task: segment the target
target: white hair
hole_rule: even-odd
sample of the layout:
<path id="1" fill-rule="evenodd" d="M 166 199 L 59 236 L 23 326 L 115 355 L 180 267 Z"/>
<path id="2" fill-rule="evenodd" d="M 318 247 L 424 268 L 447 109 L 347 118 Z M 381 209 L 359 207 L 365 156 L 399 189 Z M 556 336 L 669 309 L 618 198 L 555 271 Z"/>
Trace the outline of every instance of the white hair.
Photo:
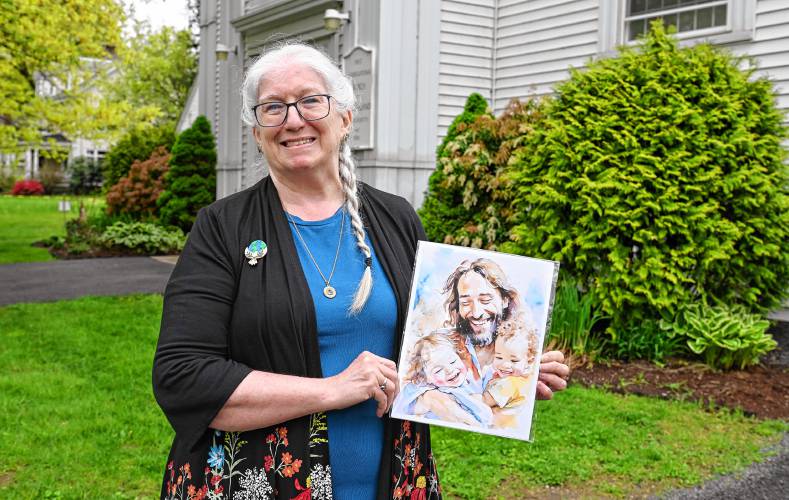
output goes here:
<path id="1" fill-rule="evenodd" d="M 258 126 L 252 108 L 257 103 L 260 83 L 270 72 L 283 67 L 285 63 L 303 65 L 315 71 L 322 79 L 328 93 L 336 103 L 335 112 L 353 111 L 355 104 L 355 97 L 351 81 L 328 56 L 315 48 L 299 42 L 289 41 L 265 52 L 253 62 L 246 73 L 242 87 L 242 121 L 252 127 Z M 371 251 L 365 240 L 365 230 L 360 214 L 360 202 L 354 161 L 347 135 L 340 143 L 338 172 L 345 200 L 345 207 L 350 218 L 352 231 L 356 239 L 357 247 L 365 259 L 365 268 L 349 309 L 350 315 L 356 315 L 362 310 L 372 290 Z"/>

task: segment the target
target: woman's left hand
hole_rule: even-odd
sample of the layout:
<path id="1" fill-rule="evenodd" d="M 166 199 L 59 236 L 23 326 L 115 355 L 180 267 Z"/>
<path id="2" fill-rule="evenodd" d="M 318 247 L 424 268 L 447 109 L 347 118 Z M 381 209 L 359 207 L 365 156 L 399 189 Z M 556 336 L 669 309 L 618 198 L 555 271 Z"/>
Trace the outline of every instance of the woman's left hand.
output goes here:
<path id="1" fill-rule="evenodd" d="M 553 396 L 553 392 L 564 390 L 567 386 L 567 379 L 569 378 L 570 370 L 568 366 L 564 363 L 564 354 L 560 351 L 550 351 L 542 354 L 540 361 L 540 367 L 537 385 L 537 399 L 550 400 Z"/>

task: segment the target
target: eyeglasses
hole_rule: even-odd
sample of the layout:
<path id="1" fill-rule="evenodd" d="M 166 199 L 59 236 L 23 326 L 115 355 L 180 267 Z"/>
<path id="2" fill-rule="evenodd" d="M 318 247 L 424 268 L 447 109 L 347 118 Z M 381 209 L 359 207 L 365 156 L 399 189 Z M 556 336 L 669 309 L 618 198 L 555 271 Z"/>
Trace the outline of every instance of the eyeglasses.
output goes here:
<path id="1" fill-rule="evenodd" d="M 316 121 L 325 118 L 330 113 L 330 100 L 331 96 L 326 94 L 317 94 L 303 97 L 294 102 L 288 103 L 280 101 L 271 101 L 258 104 L 251 108 L 255 116 L 258 125 L 262 127 L 274 127 L 282 125 L 286 121 L 289 110 L 292 105 L 300 116 L 304 121 Z"/>

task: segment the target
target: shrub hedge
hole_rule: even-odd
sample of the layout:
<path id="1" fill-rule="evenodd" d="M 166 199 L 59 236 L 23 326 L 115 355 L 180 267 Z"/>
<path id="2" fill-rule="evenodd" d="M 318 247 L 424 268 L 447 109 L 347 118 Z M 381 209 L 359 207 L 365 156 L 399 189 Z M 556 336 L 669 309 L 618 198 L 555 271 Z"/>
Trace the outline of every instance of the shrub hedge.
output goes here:
<path id="1" fill-rule="evenodd" d="M 136 220 L 152 219 L 156 217 L 158 210 L 157 201 L 163 190 L 164 176 L 169 169 L 168 164 L 170 155 L 164 147 L 160 145 L 152 154 L 150 158 L 144 161 L 135 161 L 132 165 L 129 173 L 112 186 L 106 196 L 108 214 L 113 215 L 126 214 Z"/>
<path id="2" fill-rule="evenodd" d="M 169 164 L 170 168 L 165 177 L 165 189 L 157 201 L 160 211 L 160 219 L 165 224 L 179 227 L 185 232 L 190 230 L 198 210 L 214 201 L 216 188 L 216 150 L 210 124 L 204 116 L 199 116 L 191 127 L 180 134 L 173 146 Z"/>
<path id="3" fill-rule="evenodd" d="M 451 148 L 447 146 L 471 123 L 480 115 L 489 115 L 487 101 L 478 93 L 472 93 L 466 101 L 463 112 L 453 120 L 442 142 L 437 148 L 436 154 L 437 162 L 436 170 L 431 174 L 428 183 L 428 188 L 422 206 L 418 212 L 429 240 L 437 242 L 445 242 L 446 234 L 454 234 L 464 226 L 469 213 L 463 206 L 462 189 L 458 189 L 454 182 L 451 186 L 447 181 L 447 171 L 452 167 L 447 165 L 446 160 L 451 155 Z"/>
<path id="4" fill-rule="evenodd" d="M 19 180 L 15 182 L 11 192 L 12 195 L 28 196 L 29 195 L 43 195 L 45 191 L 43 185 L 39 181 L 31 179 L 24 180 Z"/>
<path id="5" fill-rule="evenodd" d="M 82 195 L 96 192 L 101 188 L 103 180 L 102 166 L 101 162 L 89 157 L 76 157 L 68 167 L 69 177 L 69 189 L 72 194 Z"/>
<path id="6" fill-rule="evenodd" d="M 143 124 L 131 128 L 110 150 L 105 157 L 103 163 L 104 186 L 109 187 L 114 186 L 120 179 L 128 174 L 132 164 L 136 161 L 146 161 L 157 148 L 163 146 L 169 151 L 175 140 L 175 129 L 173 124 L 166 124 L 155 126 Z"/>
<path id="7" fill-rule="evenodd" d="M 534 99 L 522 103 L 514 99 L 499 118 L 487 112 L 470 117 L 464 111 L 463 120 L 444 141 L 439 149 L 436 171 L 431 175 L 431 189 L 420 212 L 428 237 L 434 241 L 495 250 L 509 239 L 509 233 L 514 213 L 511 206 L 512 194 L 511 182 L 505 174 L 512 151 L 520 146 L 542 117 L 542 104 Z"/>
<path id="8" fill-rule="evenodd" d="M 706 44 L 682 49 L 658 22 L 638 48 L 622 48 L 619 57 L 590 62 L 584 70 L 573 71 L 569 80 L 557 86 L 556 95 L 545 111 L 545 118 L 511 158 L 512 180 L 517 189 L 513 205 L 519 219 L 512 231 L 513 243 L 509 248 L 523 254 L 555 259 L 593 293 L 611 322 L 609 328 L 614 340 L 648 320 L 658 320 L 662 313 L 675 313 L 681 304 L 713 302 L 744 305 L 752 312 L 777 306 L 787 294 L 789 279 L 789 183 L 781 141 L 786 135 L 770 81 L 755 78 L 753 69 L 740 70 L 741 60 Z"/>

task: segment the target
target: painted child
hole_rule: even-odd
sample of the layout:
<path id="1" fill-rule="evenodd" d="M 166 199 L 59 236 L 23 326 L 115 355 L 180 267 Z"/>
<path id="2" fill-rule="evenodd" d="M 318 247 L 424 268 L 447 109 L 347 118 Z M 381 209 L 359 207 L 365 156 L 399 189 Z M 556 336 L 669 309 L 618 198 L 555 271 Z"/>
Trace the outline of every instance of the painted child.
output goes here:
<path id="1" fill-rule="evenodd" d="M 467 368 L 460 358 L 451 339 L 439 332 L 433 332 L 416 341 L 410 352 L 409 365 L 402 390 L 395 405 L 395 411 L 404 413 L 474 426 L 488 427 L 493 417 L 491 408 L 485 404 L 480 394 L 474 394 L 471 385 L 467 379 Z M 431 403 L 420 397 L 429 391 L 439 391 L 450 396 L 452 403 L 437 405 Z"/>
<path id="2" fill-rule="evenodd" d="M 520 319 L 512 319 L 501 323 L 498 328 L 494 349 L 494 357 L 491 368 L 492 374 L 483 393 L 483 400 L 493 409 L 494 415 L 493 426 L 497 428 L 514 428 L 518 426 L 518 416 L 520 412 L 520 407 L 526 402 L 534 373 L 538 339 L 536 329 L 527 327 Z"/>

